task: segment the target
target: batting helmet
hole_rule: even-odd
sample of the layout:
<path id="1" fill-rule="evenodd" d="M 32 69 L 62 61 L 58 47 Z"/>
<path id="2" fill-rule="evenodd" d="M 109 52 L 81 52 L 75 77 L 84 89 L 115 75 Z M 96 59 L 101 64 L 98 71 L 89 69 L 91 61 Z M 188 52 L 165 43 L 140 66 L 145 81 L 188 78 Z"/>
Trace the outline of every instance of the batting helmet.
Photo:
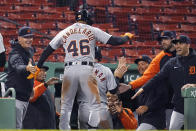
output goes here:
<path id="1" fill-rule="evenodd" d="M 89 10 L 83 9 L 81 10 L 79 10 L 76 14 L 76 19 L 75 17 L 76 21 L 83 21 L 87 23 L 88 25 L 92 25 L 93 23 L 92 19 L 92 15 L 87 11 Z"/>
<path id="2" fill-rule="evenodd" d="M 96 59 L 100 62 L 102 60 L 101 47 L 100 49 L 97 45 L 95 48 L 95 59 Z"/>

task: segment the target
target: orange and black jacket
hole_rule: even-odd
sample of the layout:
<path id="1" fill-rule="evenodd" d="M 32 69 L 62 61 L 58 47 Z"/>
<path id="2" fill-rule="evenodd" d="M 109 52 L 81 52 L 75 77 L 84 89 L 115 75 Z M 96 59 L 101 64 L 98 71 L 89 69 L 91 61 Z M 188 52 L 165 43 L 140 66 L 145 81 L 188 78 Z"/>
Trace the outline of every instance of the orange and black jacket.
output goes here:
<path id="1" fill-rule="evenodd" d="M 33 95 L 34 96 L 30 98 L 30 102 L 34 102 L 44 93 L 47 88 L 44 84 L 45 83 L 40 82 L 36 80 L 34 82 Z"/>
<path id="2" fill-rule="evenodd" d="M 135 80 L 129 83 L 132 87 L 132 89 L 136 89 L 141 87 L 142 86 L 148 81 L 156 75 L 160 70 L 165 63 L 171 58 L 175 56 L 175 52 L 168 52 L 168 53 L 164 51 L 161 51 L 152 61 L 149 66 L 146 70 L 142 76 Z"/>
<path id="3" fill-rule="evenodd" d="M 52 97 L 51 93 L 44 83 L 42 83 L 40 82 L 35 80 L 34 82 L 34 86 L 33 90 L 34 94 L 32 98 L 30 98 L 30 101 L 26 114 L 23 124 L 24 129 L 56 129 L 56 114 L 54 102 L 53 95 Z"/>
<path id="4" fill-rule="evenodd" d="M 122 124 L 125 130 L 126 129 L 136 129 L 137 127 L 137 122 L 136 118 L 135 118 L 133 113 L 130 109 L 126 108 L 123 108 L 123 110 L 119 115 L 119 119 L 120 119 Z"/>

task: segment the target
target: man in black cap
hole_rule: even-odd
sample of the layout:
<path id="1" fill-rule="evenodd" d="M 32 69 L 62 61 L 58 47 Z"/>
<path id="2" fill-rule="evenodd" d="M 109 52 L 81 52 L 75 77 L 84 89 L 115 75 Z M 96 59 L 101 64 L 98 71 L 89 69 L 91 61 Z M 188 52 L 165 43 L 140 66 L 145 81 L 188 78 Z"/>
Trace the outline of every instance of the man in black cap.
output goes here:
<path id="1" fill-rule="evenodd" d="M 157 75 L 149 81 L 138 91 L 134 97 L 139 95 L 140 94 L 145 91 L 145 92 L 151 90 L 157 86 L 162 81 L 168 82 L 170 84 L 174 91 L 174 95 L 173 96 L 172 101 L 174 104 L 174 106 L 171 118 L 169 130 L 180 130 L 184 123 L 184 100 L 182 96 L 181 95 L 181 88 L 186 88 L 194 84 L 195 86 L 196 82 L 196 74 L 195 70 L 196 62 L 196 53 L 190 46 L 191 41 L 188 36 L 182 35 L 180 35 L 177 39 L 173 41 L 177 56 L 173 58 L 168 61 Z"/>
<path id="2" fill-rule="evenodd" d="M 49 80 L 45 81 L 46 77 L 46 73 L 49 68 L 48 66 L 42 66 L 40 69 L 39 73 L 38 73 L 35 81 L 34 82 L 34 86 L 32 95 L 30 99 L 30 101 L 25 118 L 23 122 L 23 125 L 24 129 L 56 129 L 56 114 L 54 102 L 54 97 L 51 93 L 48 88 L 48 86 L 58 83 L 58 81 L 59 79 L 55 77 L 50 78 Z"/>
<path id="3" fill-rule="evenodd" d="M 129 84 L 130 86 L 126 88 L 128 89 L 135 89 L 139 88 L 144 85 L 144 84 L 155 76 L 161 69 L 168 60 L 176 55 L 174 45 L 173 47 L 172 40 L 173 40 L 177 37 L 176 36 L 175 32 L 169 31 L 163 31 L 160 36 L 159 36 L 157 40 L 161 43 L 163 50 L 158 54 L 156 56 L 152 61 L 146 70 L 143 74 L 142 76 L 135 80 L 130 82 Z M 170 102 L 173 94 L 173 92 L 171 88 L 168 88 L 168 103 L 166 106 L 166 129 L 168 129 L 169 128 L 170 118 L 172 111 L 173 106 L 172 105 Z M 169 87 L 169 85 L 163 81 L 159 86 L 163 87 L 165 89 L 164 87 Z M 122 89 L 124 93 L 125 90 L 126 89 Z M 119 89 L 121 90 L 121 86 Z M 157 84 L 156 87 L 158 87 Z M 123 88 L 125 88 L 124 86 Z"/>
<path id="4" fill-rule="evenodd" d="M 136 65 L 137 63 L 138 67 L 138 70 L 141 75 L 143 75 L 143 74 L 148 67 L 151 61 L 151 58 L 150 57 L 146 55 L 143 55 L 141 56 L 134 61 Z"/>
<path id="5" fill-rule="evenodd" d="M 164 129 L 165 127 L 165 109 L 166 108 L 162 107 L 165 103 L 165 97 L 164 93 L 165 93 L 162 89 L 160 90 L 159 88 L 155 88 L 154 90 L 150 92 L 146 92 L 142 94 L 137 98 L 138 106 L 136 110 L 136 112 L 138 116 L 138 121 L 139 125 L 137 129 L 138 130 L 158 129 Z M 151 61 L 151 59 L 150 57 L 146 55 L 142 55 L 142 56 L 135 60 L 135 62 L 138 66 L 138 70 L 141 75 L 143 75 L 143 74 L 148 67 Z"/>
<path id="6" fill-rule="evenodd" d="M 27 79 L 27 76 L 31 73 L 35 73 L 36 71 L 36 67 L 34 66 L 33 55 L 33 50 L 31 46 L 33 41 L 33 33 L 31 28 L 26 26 L 21 28 L 20 28 L 18 32 L 18 39 L 14 40 L 12 44 L 12 49 L 10 53 L 9 52 L 8 65 L 8 74 L 6 83 L 6 87 L 9 88 L 14 88 L 16 92 L 16 128 L 21 130 L 22 126 L 22 122 L 24 118 L 28 106 L 28 102 L 33 88 L 33 84 L 34 80 L 32 78 L 31 80 Z"/>

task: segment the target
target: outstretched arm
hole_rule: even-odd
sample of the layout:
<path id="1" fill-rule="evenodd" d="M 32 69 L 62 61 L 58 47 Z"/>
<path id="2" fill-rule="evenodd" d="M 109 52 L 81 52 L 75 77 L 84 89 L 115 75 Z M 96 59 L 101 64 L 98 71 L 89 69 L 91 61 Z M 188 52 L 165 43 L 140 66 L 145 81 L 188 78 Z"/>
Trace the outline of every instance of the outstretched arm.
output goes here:
<path id="1" fill-rule="evenodd" d="M 55 51 L 55 49 L 53 49 L 49 44 L 44 50 L 38 62 L 37 67 L 40 68 L 48 57 L 52 54 L 53 51 Z"/>
<path id="2" fill-rule="evenodd" d="M 129 40 L 131 40 L 134 36 L 135 35 L 130 33 L 126 33 L 122 36 L 124 37 L 111 36 L 109 40 L 108 39 L 107 44 L 114 45 L 112 46 L 119 45 L 123 44 Z"/>

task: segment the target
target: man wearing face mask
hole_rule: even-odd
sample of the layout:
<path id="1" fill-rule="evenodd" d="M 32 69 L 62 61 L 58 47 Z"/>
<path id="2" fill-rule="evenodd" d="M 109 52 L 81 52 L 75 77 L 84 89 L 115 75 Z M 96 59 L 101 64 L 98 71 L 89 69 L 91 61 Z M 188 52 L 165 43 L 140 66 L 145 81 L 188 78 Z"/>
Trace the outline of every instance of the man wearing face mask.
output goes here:
<path id="1" fill-rule="evenodd" d="M 160 80 L 161 81 L 169 82 L 174 91 L 174 95 L 173 96 L 172 101 L 174 104 L 174 106 L 171 118 L 169 130 L 177 130 L 181 129 L 184 123 L 184 100 L 182 96 L 181 95 L 181 88 L 185 88 L 196 84 L 196 74 L 195 70 L 196 62 L 196 51 L 191 48 L 190 47 L 191 41 L 188 36 L 182 35 L 181 35 L 175 40 L 173 40 L 174 46 L 176 50 L 177 57 L 175 57 L 171 59 L 166 63 L 158 74 L 144 85 L 135 95 L 134 97 L 138 96 L 140 94 L 145 91 L 149 91 L 156 87 L 156 85 L 160 84 Z"/>
<path id="2" fill-rule="evenodd" d="M 18 32 L 18 39 L 12 42 L 12 49 L 10 53 L 9 52 L 8 65 L 8 74 L 6 83 L 6 87 L 9 88 L 14 88 L 16 92 L 16 128 L 21 130 L 22 126 L 22 122 L 24 118 L 28 106 L 28 102 L 33 88 L 33 85 L 34 79 L 27 79 L 27 76 L 31 73 L 35 73 L 36 71 L 36 67 L 34 66 L 33 55 L 33 50 L 31 46 L 33 41 L 33 36 L 32 29 L 29 27 L 24 27 L 20 28 Z"/>

